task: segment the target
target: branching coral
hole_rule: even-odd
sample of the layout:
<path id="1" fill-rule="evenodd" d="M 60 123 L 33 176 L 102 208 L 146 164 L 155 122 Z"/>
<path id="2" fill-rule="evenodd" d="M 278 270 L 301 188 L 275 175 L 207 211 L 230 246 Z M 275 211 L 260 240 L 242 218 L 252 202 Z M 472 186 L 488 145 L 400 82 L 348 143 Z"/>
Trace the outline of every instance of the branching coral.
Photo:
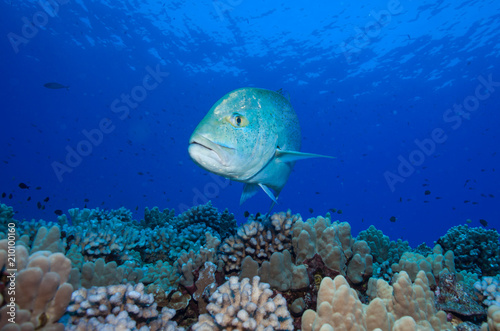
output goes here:
<path id="1" fill-rule="evenodd" d="M 106 327 L 109 329 L 136 330 L 146 327 L 150 330 L 183 330 L 182 328 L 178 329 L 175 322 L 169 321 L 175 314 L 174 310 L 163 308 L 159 314 L 153 295 L 144 293 L 144 284 L 140 283 L 134 286 L 130 285 L 112 285 L 104 287 L 93 287 L 90 289 L 79 289 L 72 294 L 72 303 L 67 307 L 72 316 L 72 321 L 67 330 L 97 330 Z"/>
<path id="2" fill-rule="evenodd" d="M 288 311 L 285 299 L 279 294 L 273 297 L 273 292 L 269 288 L 269 284 L 261 283 L 259 277 L 255 277 L 251 280 L 245 277 L 240 283 L 237 276 L 233 276 L 229 280 L 215 291 L 210 298 L 210 303 L 207 307 L 209 314 L 204 314 L 200 316 L 198 322 L 193 326 L 193 330 L 277 330 L 293 330 L 292 320 Z"/>
<path id="3" fill-rule="evenodd" d="M 277 213 L 272 215 L 269 221 L 262 222 L 255 220 L 249 222 L 238 228 L 237 234 L 226 239 L 221 246 L 221 256 L 225 264 L 225 269 L 228 273 L 240 271 L 242 260 L 247 256 L 249 256 L 260 265 L 265 261 L 268 261 L 274 252 L 281 252 L 287 249 L 291 250 L 291 230 L 294 223 L 301 219 L 300 215 L 292 215 L 289 210 L 287 213 Z"/>

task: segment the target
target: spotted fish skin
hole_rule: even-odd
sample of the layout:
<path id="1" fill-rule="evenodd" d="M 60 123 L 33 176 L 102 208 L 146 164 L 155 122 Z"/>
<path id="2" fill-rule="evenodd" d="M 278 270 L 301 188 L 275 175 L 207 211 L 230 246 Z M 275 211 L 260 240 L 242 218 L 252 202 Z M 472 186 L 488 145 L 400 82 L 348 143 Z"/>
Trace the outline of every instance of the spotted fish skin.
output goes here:
<path id="1" fill-rule="evenodd" d="M 288 99 L 281 94 L 273 91 L 259 88 L 241 88 L 228 93 L 218 100 L 198 125 L 190 138 L 188 150 L 190 156 L 196 164 L 209 171 L 233 180 L 245 183 L 244 189 L 240 202 L 242 203 L 262 188 L 274 202 L 286 183 L 293 168 L 295 161 L 307 158 L 325 156 L 314 154 L 301 153 L 301 131 L 298 119 Z"/>

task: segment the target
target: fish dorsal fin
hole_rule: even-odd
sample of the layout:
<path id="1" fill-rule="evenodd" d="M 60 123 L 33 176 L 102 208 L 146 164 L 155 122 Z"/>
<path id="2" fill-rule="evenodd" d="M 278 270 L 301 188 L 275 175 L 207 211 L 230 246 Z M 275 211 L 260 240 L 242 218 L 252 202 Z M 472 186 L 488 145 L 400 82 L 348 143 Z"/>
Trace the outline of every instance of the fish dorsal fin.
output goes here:
<path id="1" fill-rule="evenodd" d="M 280 94 L 284 97 L 289 101 L 290 101 L 290 95 L 287 91 L 282 88 L 281 88 L 276 91 L 276 92 Z"/>
<path id="2" fill-rule="evenodd" d="M 327 158 L 336 158 L 334 157 L 309 153 L 304 153 L 296 151 L 289 151 L 285 150 L 277 149 L 275 155 L 278 162 L 293 162 L 304 159 L 320 157 Z"/>
<path id="3" fill-rule="evenodd" d="M 258 192 L 259 188 L 260 187 L 256 184 L 245 183 L 242 194 L 240 200 L 240 205 L 253 196 Z"/>
<path id="4" fill-rule="evenodd" d="M 258 185 L 262 188 L 267 195 L 273 200 L 273 202 L 277 204 L 277 199 L 272 191 L 266 185 L 259 183 Z"/>

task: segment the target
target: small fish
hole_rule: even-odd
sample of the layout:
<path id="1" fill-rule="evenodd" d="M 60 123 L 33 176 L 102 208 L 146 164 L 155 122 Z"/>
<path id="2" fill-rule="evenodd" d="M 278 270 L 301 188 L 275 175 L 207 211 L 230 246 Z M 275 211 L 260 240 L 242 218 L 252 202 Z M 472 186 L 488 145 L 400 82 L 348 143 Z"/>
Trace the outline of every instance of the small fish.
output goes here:
<path id="1" fill-rule="evenodd" d="M 3 197 L 1 198 L 5 198 L 6 197 L 6 193 L 4 191 L 1 196 Z"/>
<path id="2" fill-rule="evenodd" d="M 42 208 L 42 206 L 41 202 L 37 202 L 37 208 L 40 209 Z"/>
<path id="3" fill-rule="evenodd" d="M 250 214 L 248 211 L 245 211 L 244 213 L 244 217 L 248 218 Z"/>
<path id="4" fill-rule="evenodd" d="M 466 219 L 466 223 L 472 223 L 472 220 L 470 219 Z"/>
<path id="5" fill-rule="evenodd" d="M 488 226 L 488 222 L 486 220 L 482 219 L 479 220 L 480 224 L 484 227 L 487 227 Z"/>
<path id="6" fill-rule="evenodd" d="M 27 199 L 27 201 L 30 201 L 31 200 L 31 196 L 30 195 Z"/>
<path id="7" fill-rule="evenodd" d="M 426 195 L 430 195 L 432 193 L 428 190 L 427 190 L 423 193 Z"/>
<path id="8" fill-rule="evenodd" d="M 338 211 L 337 209 L 337 214 L 342 214 L 343 212 L 340 208 Z"/>
<path id="9" fill-rule="evenodd" d="M 8 198 L 11 199 L 13 198 L 13 194 L 11 194 L 13 193 L 9 194 Z"/>
<path id="10" fill-rule="evenodd" d="M 47 202 L 49 201 L 49 197 L 47 197 L 42 201 Z"/>
<path id="11" fill-rule="evenodd" d="M 63 214 L 62 210 L 57 209 L 57 210 L 54 211 L 55 214 L 59 216 L 61 216 Z"/>
<path id="12" fill-rule="evenodd" d="M 336 213 L 336 209 L 331 208 L 328 210 L 332 212 L 332 213 Z"/>
<path id="13" fill-rule="evenodd" d="M 313 211 L 314 213 L 313 208 L 309 208 L 309 211 L 312 215 Z"/>
<path id="14" fill-rule="evenodd" d="M 287 98 L 281 94 L 273 91 L 257 88 L 241 88 L 228 93 L 215 103 L 207 114 L 198 125 L 190 138 L 188 150 L 191 159 L 200 167 L 213 173 L 245 184 L 240 200 L 240 205 L 256 194 L 261 188 L 273 202 L 272 206 L 277 202 L 277 198 L 287 181 L 296 161 L 316 157 L 332 157 L 300 152 L 301 142 L 300 126 L 296 114 Z"/>
<path id="15" fill-rule="evenodd" d="M 60 84 L 56 82 L 48 82 L 50 83 L 45 83 L 43 86 L 49 89 L 61 89 L 65 88 L 65 89 L 69 90 L 69 86 L 67 86 Z"/>
<path id="16" fill-rule="evenodd" d="M 84 202 L 89 202 L 89 200 L 90 199 L 86 198 L 85 197 Z"/>
<path id="17" fill-rule="evenodd" d="M 464 203 L 469 203 L 471 201 L 469 200 L 464 200 Z"/>
<path id="18" fill-rule="evenodd" d="M 24 189 L 29 189 L 29 186 L 24 183 L 19 183 L 19 188 Z"/>
<path id="19" fill-rule="evenodd" d="M 395 216 L 391 216 L 389 220 L 391 221 L 389 222 L 396 222 L 396 217 Z"/>
<path id="20" fill-rule="evenodd" d="M 492 194 L 489 194 L 487 195 L 491 198 L 492 198 L 496 197 Z"/>
<path id="21" fill-rule="evenodd" d="M 39 190 L 41 190 L 41 188 L 42 187 L 38 186 L 34 189 Z"/>

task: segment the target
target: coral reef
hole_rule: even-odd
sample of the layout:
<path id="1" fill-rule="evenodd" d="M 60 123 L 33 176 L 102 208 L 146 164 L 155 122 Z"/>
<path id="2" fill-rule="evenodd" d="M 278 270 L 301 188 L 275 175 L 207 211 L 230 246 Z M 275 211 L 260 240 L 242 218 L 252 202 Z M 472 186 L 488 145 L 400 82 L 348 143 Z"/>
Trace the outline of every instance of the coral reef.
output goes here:
<path id="1" fill-rule="evenodd" d="M 441 245 L 444 250 L 450 250 L 454 252 L 455 256 L 455 266 L 458 271 L 465 270 L 484 276 L 494 276 L 500 273 L 500 257 L 499 234 L 496 230 L 487 230 L 483 228 L 469 228 L 468 225 L 461 225 L 450 228 L 445 235 L 441 237 L 437 240 L 437 244 Z"/>
<path id="2" fill-rule="evenodd" d="M 454 251 L 437 245 L 432 249 L 423 244 L 413 251 L 405 241 L 392 241 L 373 225 L 353 238 L 349 223 L 332 221 L 329 214 L 305 220 L 290 211 L 261 216 L 251 215 L 245 224 L 237 228 L 235 217 L 226 210 L 221 214 L 208 202 L 176 216 L 173 209 L 146 208 L 143 221 L 133 220 L 130 210 L 71 209 L 57 218 L 57 222 L 13 220 L 14 211 L 6 205 L 0 205 L 0 223 L 5 229 L 0 238 L 8 238 L 15 246 L 18 265 L 16 307 L 8 307 L 10 283 L 5 266 L 0 284 L 1 312 L 0 328 L 62 330 L 64 320 L 68 330 L 126 329 L 135 330 L 179 330 L 183 328 L 197 330 L 289 330 L 293 329 L 316 330 L 346 329 L 369 330 L 377 328 L 384 330 L 499 330 L 500 320 L 498 279 L 494 277 L 477 277 L 495 271 L 495 243 L 486 243 L 466 262 L 473 268 L 455 268 L 458 258 Z M 494 237 L 496 232 L 478 231 L 458 227 L 449 231 L 454 234 L 461 233 L 463 237 L 447 237 L 446 244 L 457 238 L 465 240 L 457 251 L 464 255 L 472 244 L 468 241 Z M 5 265 L 8 253 L 7 240 L 0 242 L 0 261 Z M 6 325 L 9 309 L 17 309 L 16 325 Z M 492 254 L 482 260 L 478 255 L 483 248 Z M 16 224 L 17 233 L 9 233 L 9 223 Z"/>

